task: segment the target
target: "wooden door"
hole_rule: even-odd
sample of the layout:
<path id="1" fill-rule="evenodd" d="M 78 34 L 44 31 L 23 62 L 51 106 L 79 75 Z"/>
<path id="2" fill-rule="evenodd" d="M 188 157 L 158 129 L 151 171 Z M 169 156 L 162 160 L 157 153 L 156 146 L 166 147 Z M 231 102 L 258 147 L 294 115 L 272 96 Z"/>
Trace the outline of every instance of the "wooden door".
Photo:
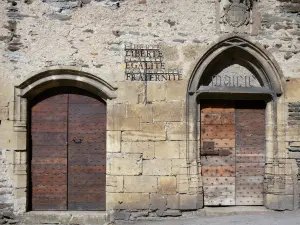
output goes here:
<path id="1" fill-rule="evenodd" d="M 248 101 L 244 102 L 240 101 L 236 103 L 236 169 L 236 205 L 263 205 L 263 196 L 264 188 L 263 183 L 265 167 L 265 103 L 258 101 Z"/>
<path id="2" fill-rule="evenodd" d="M 68 210 L 105 210 L 106 157 L 106 111 L 105 104 L 93 98 L 86 96 L 71 94 L 69 97 L 68 144 Z"/>
<path id="3" fill-rule="evenodd" d="M 204 204 L 213 206 L 218 205 L 263 205 L 263 186 L 264 166 L 265 154 L 264 156 L 265 142 L 264 104 L 259 102 L 246 101 L 246 103 L 241 101 L 220 101 L 210 100 L 201 102 L 201 120 L 200 124 L 201 132 L 200 136 L 201 144 L 200 154 L 201 160 L 204 195 Z"/>
<path id="4" fill-rule="evenodd" d="M 32 147 L 31 164 L 31 210 L 105 210 L 106 139 L 106 107 L 104 103 L 95 98 L 85 94 L 58 94 L 41 100 L 31 108 L 31 143 Z"/>

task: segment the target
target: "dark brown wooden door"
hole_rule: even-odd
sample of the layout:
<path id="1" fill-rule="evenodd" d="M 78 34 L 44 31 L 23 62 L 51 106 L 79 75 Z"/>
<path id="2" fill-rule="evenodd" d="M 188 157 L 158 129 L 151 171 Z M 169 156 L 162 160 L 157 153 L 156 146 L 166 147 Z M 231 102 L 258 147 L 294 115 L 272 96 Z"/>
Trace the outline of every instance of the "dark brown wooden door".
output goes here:
<path id="1" fill-rule="evenodd" d="M 204 205 L 263 205 L 263 182 L 265 159 L 265 104 L 258 101 L 219 101 L 211 100 L 201 102 L 201 120 L 200 124 L 201 130 L 200 138 L 201 142 L 201 147 L 200 152 L 204 194 Z"/>
<path id="2" fill-rule="evenodd" d="M 31 109 L 31 137 L 32 149 L 31 172 L 31 206 L 32 210 L 105 210 L 106 158 L 106 108 L 105 103 L 97 99 L 87 95 L 77 94 L 61 94 L 49 97 L 35 104 Z"/>

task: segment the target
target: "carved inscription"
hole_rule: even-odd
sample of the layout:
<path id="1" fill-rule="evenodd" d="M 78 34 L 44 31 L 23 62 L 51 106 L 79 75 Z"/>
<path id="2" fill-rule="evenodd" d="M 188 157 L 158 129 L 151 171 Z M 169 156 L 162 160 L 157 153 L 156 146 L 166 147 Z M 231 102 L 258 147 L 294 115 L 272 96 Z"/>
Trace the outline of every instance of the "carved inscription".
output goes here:
<path id="1" fill-rule="evenodd" d="M 257 80 L 253 74 L 252 76 L 246 75 L 223 75 L 225 76 L 219 75 L 214 75 L 212 81 L 209 86 L 229 87 L 257 87 Z"/>
<path id="2" fill-rule="evenodd" d="M 181 71 L 177 70 L 169 70 L 165 68 L 165 64 L 163 61 L 163 55 L 161 51 L 158 46 L 144 45 L 127 44 L 125 47 L 126 56 L 125 54 L 125 79 L 129 81 L 165 81 L 178 80 L 182 80 L 182 75 Z"/>

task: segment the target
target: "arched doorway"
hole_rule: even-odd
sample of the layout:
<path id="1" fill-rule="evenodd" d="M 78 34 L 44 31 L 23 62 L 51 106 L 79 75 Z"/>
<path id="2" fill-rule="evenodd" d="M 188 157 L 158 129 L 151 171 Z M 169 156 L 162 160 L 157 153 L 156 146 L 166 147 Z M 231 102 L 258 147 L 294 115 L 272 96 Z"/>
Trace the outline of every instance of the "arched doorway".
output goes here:
<path id="1" fill-rule="evenodd" d="M 14 128 L 20 148 L 25 149 L 27 157 L 27 187 L 26 210 L 105 210 L 105 178 L 106 150 L 106 106 L 110 100 L 115 98 L 117 89 L 98 76 L 77 70 L 57 68 L 36 74 L 15 87 L 14 116 Z M 22 135 L 27 133 L 26 140 Z"/>
<path id="2" fill-rule="evenodd" d="M 248 205 L 263 205 L 264 201 L 264 183 L 265 161 L 265 102 L 256 100 L 224 100 L 207 99 L 201 100 L 200 107 L 201 118 L 200 119 L 200 151 L 201 173 L 203 182 L 204 200 L 204 205 L 209 206 Z"/>
<path id="3" fill-rule="evenodd" d="M 264 185 L 267 179 L 274 175 L 265 173 L 267 166 L 276 162 L 279 145 L 283 144 L 276 139 L 280 128 L 277 124 L 278 118 L 278 102 L 283 92 L 282 85 L 282 74 L 271 56 L 261 48 L 244 38 L 236 36 L 227 36 L 209 48 L 200 60 L 195 68 L 188 84 L 187 102 L 187 149 L 191 184 L 196 182 L 195 177 L 198 177 L 200 201 L 199 205 L 215 206 L 230 205 L 268 205 L 266 198 L 268 191 Z"/>
<path id="4" fill-rule="evenodd" d="M 96 96 L 77 88 L 63 87 L 48 90 L 38 95 L 30 103 L 30 135 L 29 139 L 31 152 L 30 169 L 30 178 L 31 210 L 105 210 L 106 162 L 106 105 L 104 101 Z"/>

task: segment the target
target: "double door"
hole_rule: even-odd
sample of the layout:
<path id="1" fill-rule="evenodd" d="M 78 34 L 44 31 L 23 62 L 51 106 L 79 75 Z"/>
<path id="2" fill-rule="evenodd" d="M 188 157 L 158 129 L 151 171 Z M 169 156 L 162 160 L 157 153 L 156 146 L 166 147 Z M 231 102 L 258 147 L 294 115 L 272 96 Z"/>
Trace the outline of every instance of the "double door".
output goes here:
<path id="1" fill-rule="evenodd" d="M 106 107 L 105 103 L 87 94 L 70 94 L 59 94 L 43 97 L 35 104 L 31 108 L 31 165 L 30 170 L 31 196 L 31 210 L 105 210 L 106 157 Z"/>
<path id="2" fill-rule="evenodd" d="M 265 106 L 264 102 L 258 101 L 224 101 L 209 100 L 201 102 L 201 123 L 200 121 L 201 133 L 200 137 L 201 143 L 201 147 L 200 151 L 204 196 L 204 204 L 213 206 L 224 205 L 263 205 L 263 198 L 264 188 L 263 184 L 265 165 Z"/>

